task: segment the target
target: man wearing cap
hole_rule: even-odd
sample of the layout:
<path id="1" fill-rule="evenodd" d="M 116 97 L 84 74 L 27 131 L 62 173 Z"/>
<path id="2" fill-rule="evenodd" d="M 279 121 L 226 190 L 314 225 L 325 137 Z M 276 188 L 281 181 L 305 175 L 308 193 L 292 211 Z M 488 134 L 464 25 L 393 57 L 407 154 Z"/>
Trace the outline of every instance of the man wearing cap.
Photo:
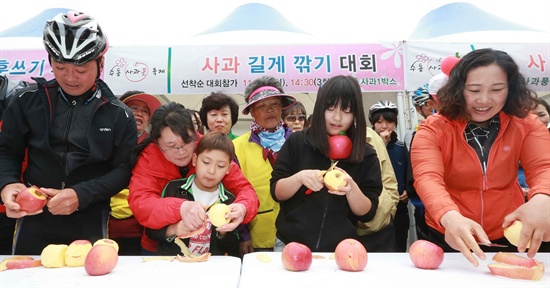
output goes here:
<path id="1" fill-rule="evenodd" d="M 270 180 L 273 165 L 280 149 L 292 131 L 284 122 L 282 118 L 282 110 L 295 104 L 296 100 L 293 96 L 285 94 L 280 83 L 276 78 L 269 76 L 262 76 L 249 84 L 245 90 L 245 97 L 246 105 L 242 112 L 245 115 L 251 114 L 253 120 L 250 126 L 251 131 L 233 140 L 238 162 L 243 173 L 253 186 L 260 201 L 260 206 L 257 216 L 249 223 L 253 249 L 248 251 L 272 251 L 275 245 L 276 233 L 275 223 L 279 210 L 279 204 L 272 199 L 270 192 Z"/>
<path id="2" fill-rule="evenodd" d="M 129 207 L 128 200 L 129 189 L 125 188 L 117 194 L 111 198 L 111 215 L 109 221 L 109 238 L 115 240 L 119 245 L 119 255 L 141 255 L 141 239 L 144 229 L 135 218 Z M 121 101 L 129 107 L 132 111 L 136 120 L 138 136 L 138 144 L 148 137 L 146 130 L 149 124 L 150 119 L 154 113 L 162 104 L 158 98 L 152 95 L 139 91 L 128 91 L 136 94 L 126 94 L 121 97 Z"/>
<path id="3" fill-rule="evenodd" d="M 16 98 L 4 112 L 2 131 L 0 135 L 0 178 L 1 200 L 5 204 L 7 216 L 17 220 L 13 251 L 17 255 L 39 255 L 48 244 L 69 244 L 73 241 L 85 239 L 91 242 L 107 237 L 107 227 L 109 212 L 109 198 L 128 185 L 131 175 L 129 152 L 137 143 L 136 123 L 130 109 L 118 100 L 100 76 L 103 69 L 104 55 L 108 49 L 107 39 L 97 21 L 85 13 L 70 11 L 57 15 L 45 24 L 43 40 L 55 79 L 48 81 L 42 78 L 35 78 L 38 86 Z M 37 185 L 49 197 L 46 206 L 38 211 L 23 211 L 15 199 L 29 185 Z M 28 165 L 22 176 L 21 165 L 28 150 Z"/>

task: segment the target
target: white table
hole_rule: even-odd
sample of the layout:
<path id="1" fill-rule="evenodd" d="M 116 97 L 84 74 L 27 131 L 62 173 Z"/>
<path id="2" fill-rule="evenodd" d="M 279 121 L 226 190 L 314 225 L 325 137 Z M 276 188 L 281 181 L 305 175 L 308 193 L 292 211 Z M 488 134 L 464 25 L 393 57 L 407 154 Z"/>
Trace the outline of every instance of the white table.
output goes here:
<path id="1" fill-rule="evenodd" d="M 294 287 L 306 288 L 339 287 L 364 287 L 373 288 L 377 287 L 430 288 L 448 288 L 452 287 L 469 288 L 473 287 L 496 288 L 526 288 L 531 287 L 550 288 L 550 253 L 540 253 L 534 258 L 545 263 L 545 273 L 542 279 L 537 281 L 510 279 L 491 274 L 487 266 L 495 253 L 486 253 L 487 261 L 481 261 L 478 268 L 473 267 L 461 253 L 446 253 L 442 264 L 437 270 L 424 270 L 416 268 L 412 263 L 408 253 L 368 253 L 368 265 L 363 272 L 348 272 L 339 269 L 334 260 L 329 260 L 330 253 L 313 253 L 325 257 L 325 259 L 314 259 L 309 270 L 301 272 L 286 271 L 282 264 L 280 252 L 258 252 L 245 255 L 243 263 L 239 288 L 271 287 L 275 288 Z M 264 263 L 258 260 L 255 255 L 259 253 L 268 254 L 272 261 L 268 263 Z"/>
<path id="2" fill-rule="evenodd" d="M 223 256 L 211 256 L 207 262 L 191 263 L 184 263 L 177 261 L 155 261 L 143 262 L 140 256 L 120 256 L 116 267 L 111 273 L 100 276 L 89 276 L 85 271 L 84 267 L 74 267 L 52 268 L 39 267 L 15 270 L 7 270 L 0 273 L 0 287 L 4 288 L 13 287 L 100 287 L 114 287 L 118 288 L 129 287 L 238 287 L 241 265 L 241 260 L 235 257 Z M 0 261 L 6 258 L 12 256 L 1 256 Z M 41 259 L 37 255 L 34 259 Z"/>

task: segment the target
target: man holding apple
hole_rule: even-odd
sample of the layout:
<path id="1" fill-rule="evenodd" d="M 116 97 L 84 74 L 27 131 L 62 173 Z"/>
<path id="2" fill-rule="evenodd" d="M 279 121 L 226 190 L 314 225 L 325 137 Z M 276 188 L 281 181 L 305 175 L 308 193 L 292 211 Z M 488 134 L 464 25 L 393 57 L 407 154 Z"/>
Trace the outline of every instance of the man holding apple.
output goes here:
<path id="1" fill-rule="evenodd" d="M 109 198 L 128 186 L 131 173 L 128 153 L 137 143 L 136 122 L 131 110 L 117 99 L 105 83 L 99 78 L 103 67 L 104 55 L 108 48 L 107 39 L 97 22 L 87 14 L 71 11 L 65 14 L 59 14 L 45 24 L 43 40 L 55 78 L 49 81 L 37 77 L 37 89 L 27 91 L 19 97 L 4 111 L 2 130 L 0 134 L 0 181 L 1 201 L 5 205 L 7 217 L 18 218 L 13 250 L 14 254 L 39 255 L 44 247 L 51 243 L 68 244 L 75 240 L 85 239 L 91 242 L 107 237 L 107 221 L 109 213 Z M 45 208 L 34 211 L 23 211 L 16 200 L 17 195 L 31 185 L 37 186 L 48 199 Z M 21 165 L 27 149 L 28 151 L 28 165 L 21 178 Z"/>

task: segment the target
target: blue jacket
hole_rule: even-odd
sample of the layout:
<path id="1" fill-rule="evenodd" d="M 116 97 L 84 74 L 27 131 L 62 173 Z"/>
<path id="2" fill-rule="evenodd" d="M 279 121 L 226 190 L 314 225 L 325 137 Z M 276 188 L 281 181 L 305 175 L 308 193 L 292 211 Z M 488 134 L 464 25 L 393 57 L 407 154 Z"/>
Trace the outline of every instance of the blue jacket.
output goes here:
<path id="1" fill-rule="evenodd" d="M 387 143 L 386 147 L 394 170 L 397 179 L 398 185 L 398 189 L 400 195 L 403 191 L 407 189 L 407 176 L 410 159 L 408 150 L 404 143 L 396 139 L 392 139 Z"/>

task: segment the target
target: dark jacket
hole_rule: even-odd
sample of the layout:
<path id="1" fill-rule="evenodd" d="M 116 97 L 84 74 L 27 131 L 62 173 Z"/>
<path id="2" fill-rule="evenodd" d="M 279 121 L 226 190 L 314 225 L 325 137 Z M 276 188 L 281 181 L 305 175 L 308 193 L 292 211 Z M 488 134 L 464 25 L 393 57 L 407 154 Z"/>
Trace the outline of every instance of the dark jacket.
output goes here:
<path id="1" fill-rule="evenodd" d="M 0 136 L 0 190 L 8 184 L 21 182 L 21 166 L 27 147 L 29 162 L 23 176 L 24 183 L 53 189 L 73 188 L 76 192 L 79 202 L 78 212 L 65 216 L 52 215 L 45 207 L 43 214 L 21 218 L 19 230 L 22 241 L 37 241 L 37 239 L 29 238 L 30 234 L 40 235 L 38 230 L 30 227 L 35 225 L 55 235 L 59 229 L 59 236 L 47 235 L 38 236 L 47 240 L 37 242 L 33 251 L 18 251 L 22 254 L 40 254 L 43 245 L 48 242 L 59 244 L 78 239 L 96 238 L 96 233 L 91 235 L 83 229 L 64 226 L 71 225 L 86 226 L 88 220 L 93 221 L 96 228 L 100 219 L 106 224 L 110 198 L 128 185 L 131 174 L 129 159 L 129 152 L 137 143 L 137 130 L 134 117 L 130 109 L 119 101 L 104 82 L 98 79 L 97 86 L 99 90 L 98 97 L 89 102 L 94 108 L 87 134 L 89 153 L 88 158 L 78 163 L 74 168 L 67 172 L 64 163 L 50 145 L 50 131 L 57 101 L 63 101 L 59 91 L 59 86 L 55 79 L 47 82 L 42 78 L 36 78 L 38 89 L 27 91 L 12 101 L 11 105 L 4 111 L 2 130 Z M 34 229 L 34 232 L 24 233 L 26 229 Z"/>
<path id="2" fill-rule="evenodd" d="M 400 196 L 407 188 L 407 180 L 410 158 L 409 153 L 404 143 L 395 139 L 391 139 L 388 143 L 386 147 L 389 156 L 398 182 L 398 189 Z"/>
<path id="3" fill-rule="evenodd" d="M 209 252 L 213 255 L 223 255 L 226 253 L 231 256 L 239 257 L 239 238 L 237 229 L 222 236 L 215 229 L 213 226 L 212 229 Z M 167 239 L 166 234 L 167 226 L 160 229 L 154 229 L 146 228 L 146 235 L 150 238 L 159 242 L 156 254 L 160 255 L 173 256 L 178 254 L 182 255 L 181 250 L 174 242 L 173 239 Z M 162 198 L 173 197 L 194 201 L 193 192 L 186 188 L 191 186 L 194 177 L 190 178 L 186 178 L 170 181 L 166 186 L 162 194 Z M 219 195 L 219 203 L 223 203 L 229 205 L 235 201 L 235 196 L 230 192 L 225 189 Z M 189 247 L 189 238 L 186 238 L 182 241 Z"/>
<path id="4" fill-rule="evenodd" d="M 396 136 L 390 140 L 386 146 L 398 184 L 398 189 L 400 196 L 407 188 L 407 181 L 413 173 L 409 171 L 410 167 L 410 156 L 404 142 L 398 141 Z M 397 208 L 400 214 L 406 214 L 407 208 L 407 202 L 399 201 Z"/>
<path id="5" fill-rule="evenodd" d="M 298 242 L 309 247 L 313 252 L 333 252 L 340 241 L 349 238 L 357 238 L 356 229 L 356 221 L 367 222 L 373 218 L 378 206 L 378 198 L 382 190 L 381 171 L 376 151 L 366 143 L 359 143 L 367 146 L 363 162 L 358 164 L 351 164 L 341 159 L 337 166 L 347 172 L 357 184 L 361 190 L 372 203 L 371 210 L 364 215 L 357 216 L 353 214 L 345 196 L 339 196 L 328 193 L 326 187 L 317 192 L 306 195 L 307 186 L 302 186 L 290 199 L 280 202 L 280 211 L 276 220 L 277 236 L 283 243 Z M 313 148 L 308 142 L 307 136 L 302 130 L 291 134 L 281 149 L 273 168 L 271 182 L 271 195 L 277 201 L 274 191 L 278 181 L 283 178 L 287 178 L 304 169 L 313 169 L 326 170 L 331 165 L 331 161 Z"/>

